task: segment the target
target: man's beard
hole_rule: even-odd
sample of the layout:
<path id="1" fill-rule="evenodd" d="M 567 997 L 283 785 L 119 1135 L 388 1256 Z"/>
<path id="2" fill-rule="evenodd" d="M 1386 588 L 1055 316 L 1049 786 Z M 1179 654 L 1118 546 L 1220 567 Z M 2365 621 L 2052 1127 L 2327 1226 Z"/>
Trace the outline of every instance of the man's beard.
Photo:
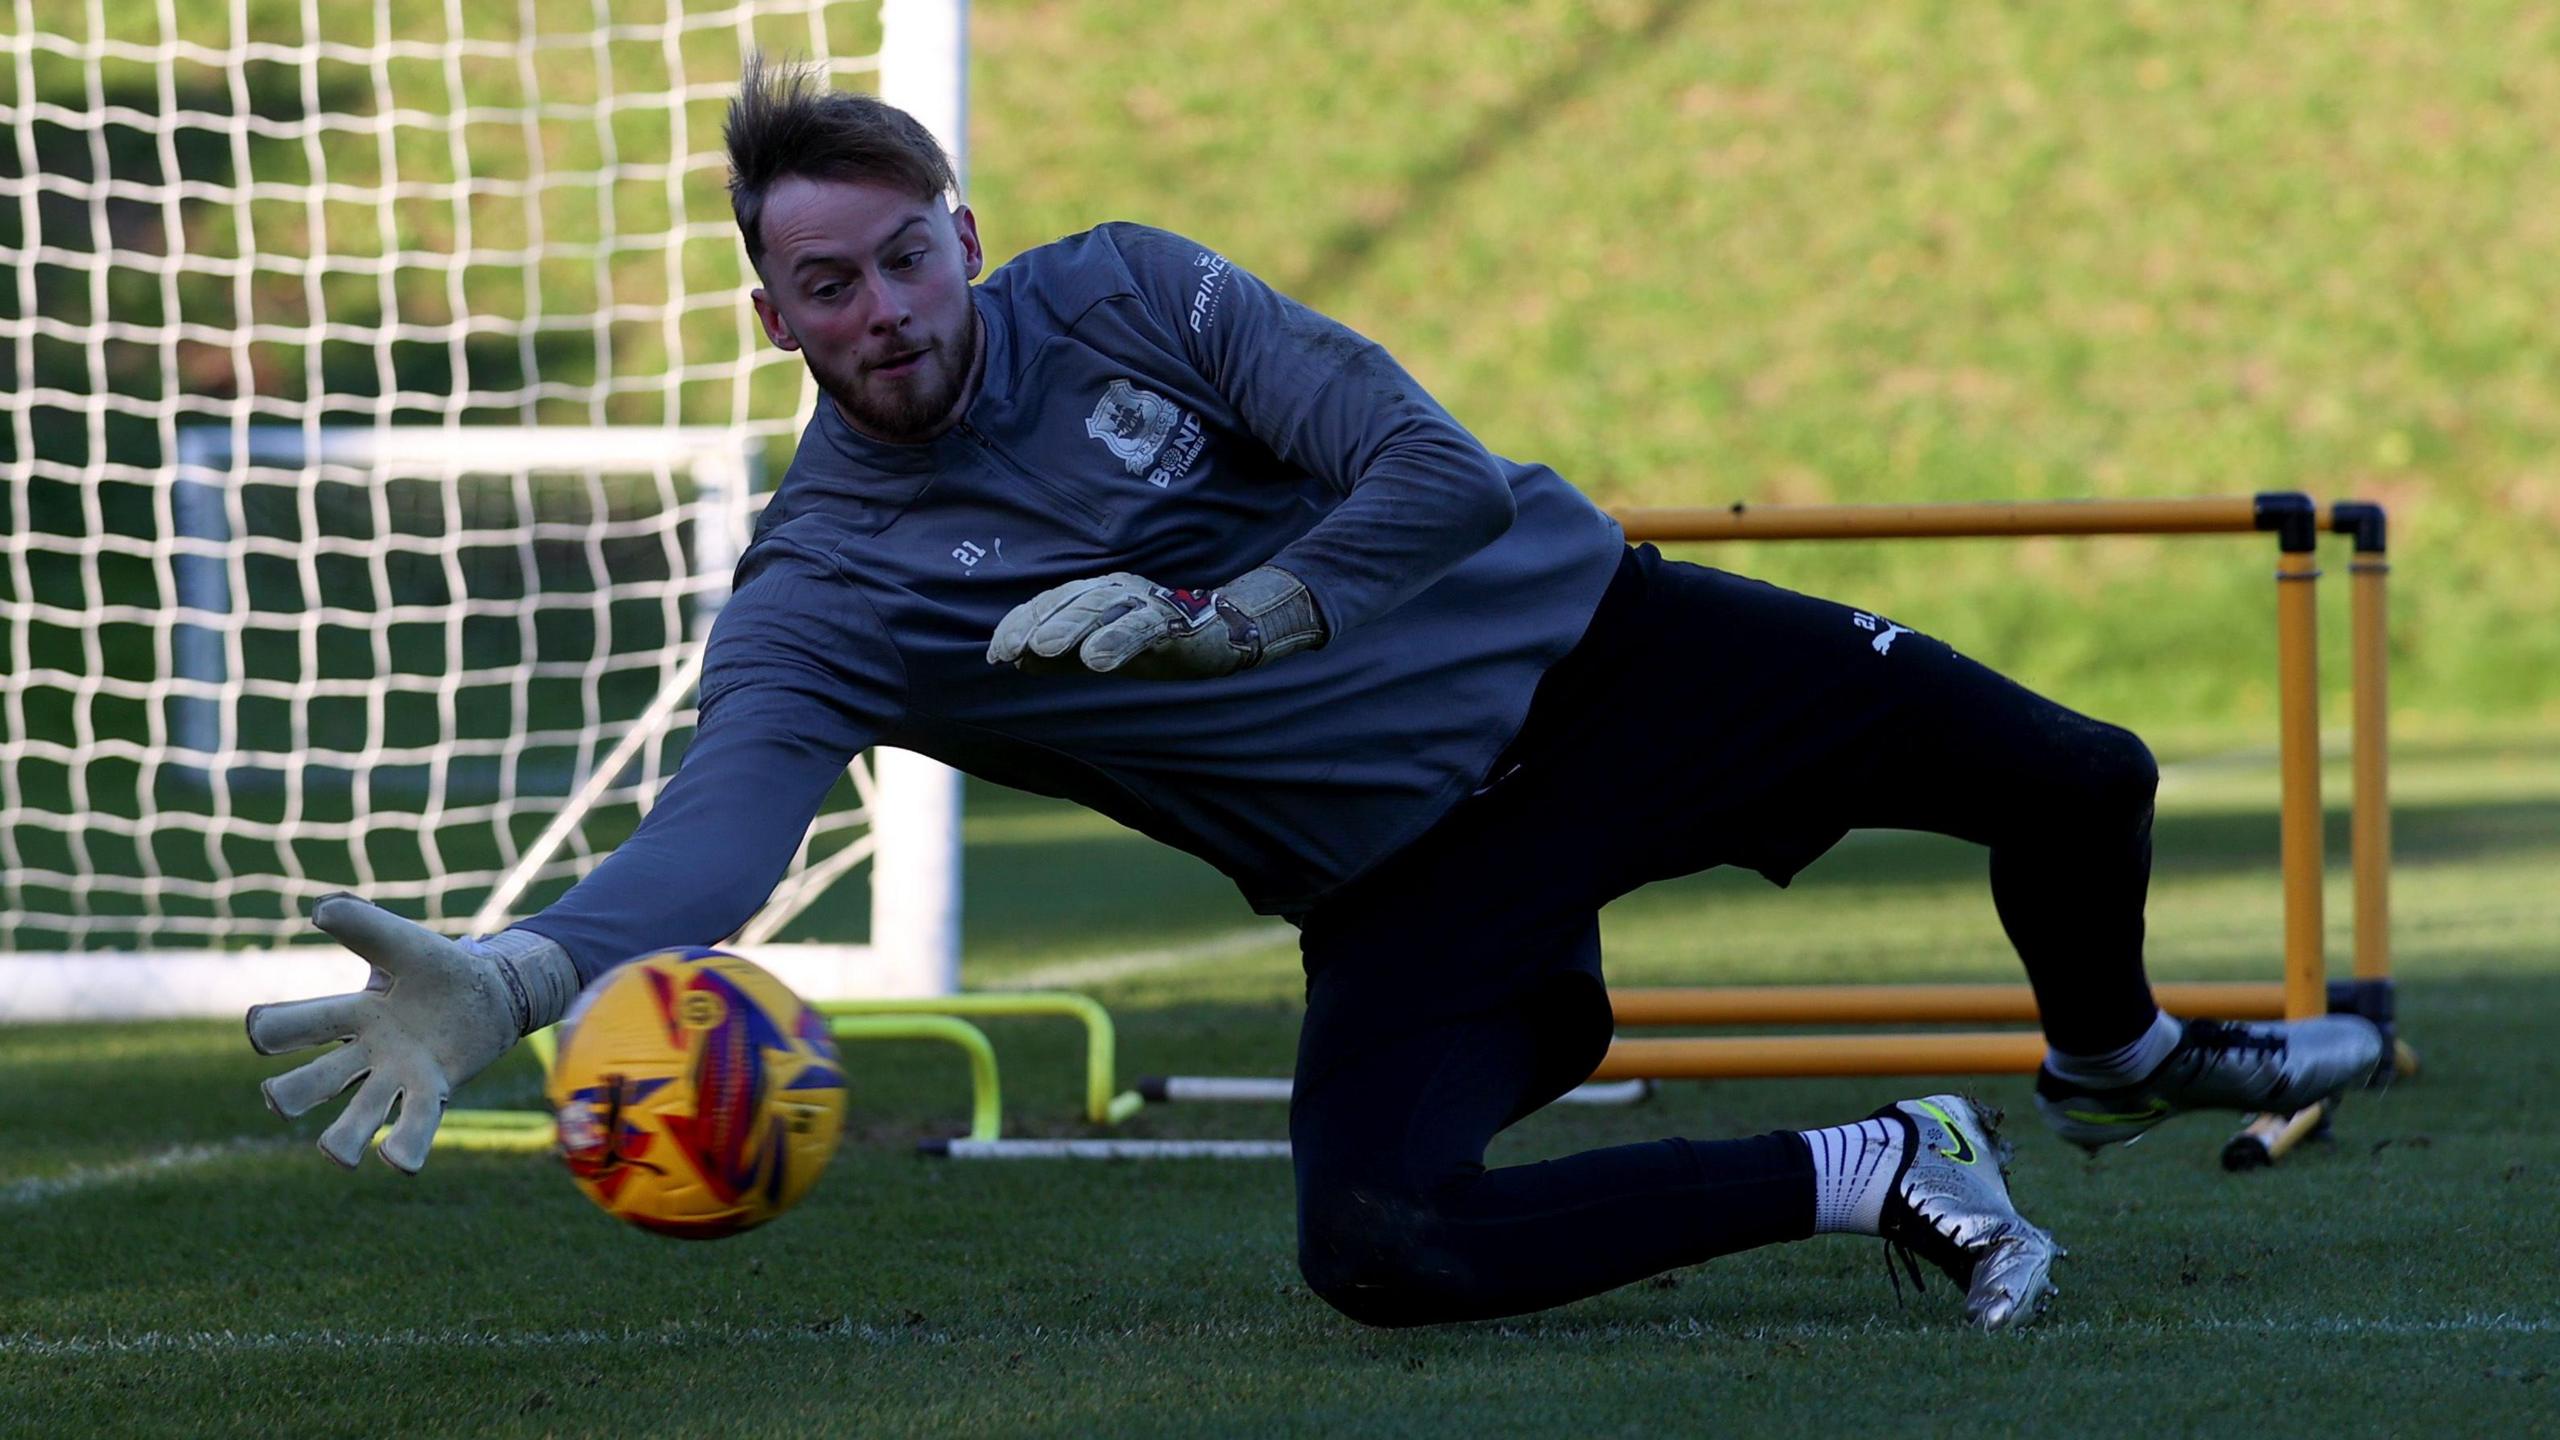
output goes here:
<path id="1" fill-rule="evenodd" d="M 970 376 L 976 358 L 978 323 L 974 313 L 958 341 L 935 341 L 912 380 L 865 384 L 870 377 L 863 370 L 839 371 L 832 362 L 823 362 L 814 350 L 803 352 L 811 373 L 848 421 L 866 435 L 898 443 L 914 443 L 932 438 L 942 430 Z"/>

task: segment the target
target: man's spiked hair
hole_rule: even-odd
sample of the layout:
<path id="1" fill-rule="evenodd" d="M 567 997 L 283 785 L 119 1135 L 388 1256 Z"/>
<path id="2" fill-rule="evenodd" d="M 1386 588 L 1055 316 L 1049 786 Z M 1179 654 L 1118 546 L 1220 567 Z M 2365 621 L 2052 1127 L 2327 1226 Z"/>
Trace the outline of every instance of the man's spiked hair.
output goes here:
<path id="1" fill-rule="evenodd" d="M 931 133 L 910 115 L 875 98 L 839 92 L 822 85 L 816 66 L 787 62 L 773 66 L 758 52 L 748 55 L 738 95 L 729 108 L 724 134 L 732 172 L 729 185 L 734 213 L 751 263 L 761 272 L 764 245 L 759 225 L 770 188 L 786 177 L 872 182 L 901 189 L 927 200 L 955 192 L 956 180 L 949 160 Z"/>

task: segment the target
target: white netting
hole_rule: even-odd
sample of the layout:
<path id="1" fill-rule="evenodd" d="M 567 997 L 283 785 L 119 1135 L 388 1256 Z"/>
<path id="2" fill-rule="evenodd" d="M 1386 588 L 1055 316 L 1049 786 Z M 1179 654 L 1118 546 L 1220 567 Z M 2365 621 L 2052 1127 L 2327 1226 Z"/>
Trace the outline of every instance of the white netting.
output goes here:
<path id="1" fill-rule="evenodd" d="M 411 3 L 16 1 L 0 101 L 0 439 L 9 492 L 0 587 L 0 950 L 208 946 L 300 937 L 311 899 L 345 887 L 446 929 L 467 925 L 520 867 L 519 915 L 560 892 L 634 825 L 690 734 L 689 661 L 758 501 L 810 400 L 803 368 L 760 343 L 726 197 L 720 121 L 748 48 L 812 57 L 844 88 L 869 88 L 880 43 L 875 3 Z M 861 853 L 867 777 L 851 775 L 804 855 L 830 874 Z M 602 793 L 538 869 L 527 857 L 547 823 L 592 780 Z M 654 701 L 668 726 L 598 773 Z"/>

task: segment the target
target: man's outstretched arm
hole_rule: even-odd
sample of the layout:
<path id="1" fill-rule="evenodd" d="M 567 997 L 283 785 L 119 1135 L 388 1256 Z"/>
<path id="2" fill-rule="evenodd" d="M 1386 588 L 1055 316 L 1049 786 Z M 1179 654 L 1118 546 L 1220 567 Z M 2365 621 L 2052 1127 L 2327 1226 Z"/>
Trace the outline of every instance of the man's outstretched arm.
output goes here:
<path id="1" fill-rule="evenodd" d="M 673 945 L 714 944 L 737 932 L 759 910 L 786 869 L 828 789 L 877 734 L 877 726 L 852 723 L 841 703 L 818 686 L 769 680 L 728 690 L 705 705 L 698 733 L 679 770 L 635 832 L 567 895 L 517 926 L 561 945 L 586 983 L 633 956 Z"/>
<path id="2" fill-rule="evenodd" d="M 558 1021 L 582 986 L 629 957 L 673 945 L 714 943 L 736 932 L 771 893 L 835 778 L 892 722 L 905 684 L 892 647 L 823 557 L 782 545 L 751 561 L 716 628 L 704 669 L 697 734 L 678 771 L 635 833 L 555 905 L 496 936 L 451 940 L 347 894 L 322 898 L 313 922 L 373 966 L 364 991 L 252 1008 L 246 1017 L 251 1045 L 267 1055 L 340 1041 L 339 1047 L 262 1085 L 271 1110 L 291 1119 L 360 1084 L 355 1098 L 319 1139 L 324 1155 L 352 1168 L 396 1101 L 400 1116 L 379 1148 L 385 1163 L 412 1174 L 423 1164 L 450 1093 L 530 1033 Z"/>

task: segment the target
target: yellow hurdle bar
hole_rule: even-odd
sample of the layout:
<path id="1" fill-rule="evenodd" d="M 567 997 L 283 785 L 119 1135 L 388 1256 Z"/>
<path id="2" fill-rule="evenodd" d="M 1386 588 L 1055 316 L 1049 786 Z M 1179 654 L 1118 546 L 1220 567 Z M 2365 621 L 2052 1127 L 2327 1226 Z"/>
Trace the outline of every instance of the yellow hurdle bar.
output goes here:
<path id="1" fill-rule="evenodd" d="M 2354 880 L 2354 975 L 2360 980 L 2384 980 L 2390 977 L 2389 888 L 2391 836 L 2387 778 L 2388 718 L 2388 629 L 2385 586 L 2389 570 L 2383 511 L 2374 505 L 2338 505 L 2331 508 L 2330 528 L 2356 537 L 2350 566 L 2353 742 L 2352 856 Z"/>
<path id="2" fill-rule="evenodd" d="M 1612 988 L 1609 997 L 1620 1027 L 1695 1025 L 1699 1026 L 1993 1023 L 2035 1023 L 2039 1017 L 2031 988 L 2025 984 L 1953 983 L 1939 984 L 1808 985 Z M 2276 982 L 2194 982 L 2157 984 L 2152 989 L 2159 1005 L 2179 1015 L 2221 1019 L 2275 1019 L 2285 1014 L 2285 986 Z"/>
<path id="3" fill-rule="evenodd" d="M 1629 541 L 1690 541 L 1941 538 L 2025 536 L 2241 533 L 2269 528 L 2260 496 L 2106 501 L 2065 501 L 1977 504 L 1794 506 L 1735 503 L 1724 507 L 1646 508 L 1615 512 Z"/>
<path id="4" fill-rule="evenodd" d="M 2042 1036 L 2032 1032 L 1968 1032 L 1930 1035 L 1847 1035 L 1689 1038 L 1617 1040 L 1589 1079 L 1593 1081 L 1636 1079 L 1707 1079 L 2018 1073 L 2034 1073 L 2047 1051 Z"/>
<path id="5" fill-rule="evenodd" d="M 2294 1019 L 2323 1015 L 2327 1008 L 2322 897 L 2323 843 L 2318 724 L 2316 601 L 2313 584 L 2320 575 L 2316 553 L 2307 549 L 2280 552 L 2276 569 L 2280 729 L 2280 843 L 2284 896 L 2285 1015 Z"/>
<path id="6" fill-rule="evenodd" d="M 2380 513 L 2372 506 L 2318 507 L 2299 493 L 2270 493 L 2244 497 L 1983 504 L 1804 506 L 1732 504 L 1724 507 L 1635 509 L 1616 513 L 1630 541 L 1816 540 L 2275 532 L 2279 542 L 2278 644 L 2281 706 L 2282 844 L 2285 908 L 2285 1015 L 2303 1018 L 2327 1009 L 2321 906 L 2322 855 L 2316 678 L 2316 543 L 2322 523 L 2357 534 L 2360 554 L 2370 548 L 2378 568 L 2358 588 L 2358 917 L 2358 945 L 2359 975 L 2388 973 L 2383 867 L 2387 864 L 2387 810 L 2382 795 Z"/>

